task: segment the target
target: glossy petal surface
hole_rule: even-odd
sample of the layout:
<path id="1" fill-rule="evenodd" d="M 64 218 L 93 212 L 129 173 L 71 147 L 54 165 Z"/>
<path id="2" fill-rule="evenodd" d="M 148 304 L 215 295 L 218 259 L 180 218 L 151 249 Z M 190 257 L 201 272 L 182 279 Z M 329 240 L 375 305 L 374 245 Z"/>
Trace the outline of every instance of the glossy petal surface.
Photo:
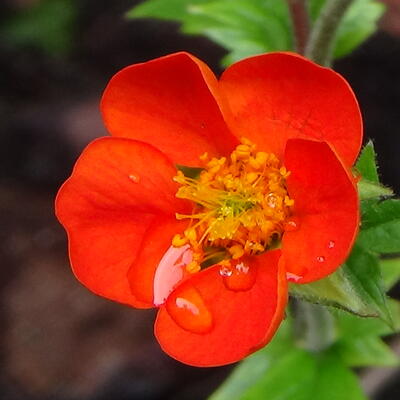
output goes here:
<path id="1" fill-rule="evenodd" d="M 57 216 L 68 232 L 70 258 L 73 270 L 76 276 L 84 285 L 97 294 L 120 302 L 140 307 L 150 307 L 152 303 L 140 301 L 132 295 L 126 276 L 139 251 L 145 249 L 146 243 L 142 241 L 147 230 L 157 217 L 161 220 L 167 216 L 173 217 L 177 210 L 187 211 L 187 204 L 175 197 L 177 187 L 172 178 L 177 172 L 167 158 L 159 151 L 146 144 L 123 138 L 102 138 L 93 142 L 86 148 L 77 162 L 71 176 L 59 191 L 56 202 L 56 210 Z"/>
<path id="2" fill-rule="evenodd" d="M 288 140 L 285 156 L 285 166 L 291 173 L 287 180 L 289 194 L 295 201 L 294 212 L 299 228 L 284 233 L 282 249 L 286 271 L 292 274 L 292 279 L 298 283 L 305 283 L 323 278 L 338 268 L 348 255 L 354 242 L 358 230 L 359 220 L 359 202 L 355 182 L 347 170 L 327 143 L 296 139 Z"/>
<path id="3" fill-rule="evenodd" d="M 347 165 L 352 166 L 357 156 L 361 145 L 362 135 L 362 122 L 358 105 L 351 88 L 341 76 L 332 70 L 317 65 L 297 55 L 286 53 L 271 53 L 246 59 L 234 64 L 223 73 L 220 83 L 222 90 L 229 102 L 234 118 L 230 128 L 238 137 L 245 136 L 259 145 L 260 149 L 274 153 L 279 157 L 283 157 L 286 141 L 290 138 L 314 139 L 329 142 Z"/>
<path id="4" fill-rule="evenodd" d="M 131 138 L 150 143 L 168 155 L 174 163 L 192 166 L 199 165 L 198 157 L 206 151 L 211 155 L 230 152 L 237 142 L 236 138 L 230 134 L 221 113 L 220 107 L 224 108 L 224 101 L 218 93 L 218 84 L 211 70 L 201 61 L 186 53 L 177 53 L 144 63 L 130 66 L 117 73 L 108 84 L 103 96 L 101 107 L 106 126 L 112 135 Z"/>
<path id="5" fill-rule="evenodd" d="M 143 244 L 129 270 L 128 274 L 128 278 L 132 292 L 136 298 L 149 304 L 159 305 L 163 303 L 176 284 L 186 276 L 184 267 L 187 263 L 184 262 L 188 252 L 184 249 L 175 249 L 175 254 L 171 254 L 171 245 L 172 239 L 175 234 L 183 231 L 187 225 L 188 222 L 178 221 L 173 217 L 161 218 L 157 216 L 147 230 L 143 238 Z M 165 257 L 168 251 L 170 257 Z M 156 277 L 156 270 L 158 273 Z"/>
<path id="6" fill-rule="evenodd" d="M 274 333 L 282 319 L 287 299 L 287 288 L 284 270 L 279 266 L 280 251 L 276 250 L 247 260 L 251 269 L 256 269 L 257 278 L 250 290 L 232 290 L 228 289 L 221 274 L 219 264 L 204 270 L 185 281 L 171 294 L 166 305 L 160 308 L 156 322 L 155 331 L 156 336 L 164 351 L 178 360 L 194 366 L 213 366 L 231 363 L 239 360 L 266 344 Z"/>

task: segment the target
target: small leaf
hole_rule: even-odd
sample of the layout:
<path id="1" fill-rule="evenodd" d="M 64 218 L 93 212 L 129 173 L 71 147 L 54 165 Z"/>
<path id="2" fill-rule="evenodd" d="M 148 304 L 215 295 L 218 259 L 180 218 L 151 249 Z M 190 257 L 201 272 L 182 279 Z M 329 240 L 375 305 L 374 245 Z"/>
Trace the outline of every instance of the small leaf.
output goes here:
<path id="1" fill-rule="evenodd" d="M 400 252 L 400 199 L 391 199 L 382 201 L 364 201 L 362 205 L 362 224 L 360 233 L 358 239 L 359 244 L 370 251 L 381 253 L 395 253 Z"/>
<path id="2" fill-rule="evenodd" d="M 356 245 L 353 249 L 343 268 L 344 272 L 360 297 L 371 309 L 375 309 L 377 315 L 389 324 L 392 324 L 391 315 L 386 303 L 386 296 L 378 260 L 376 256 L 368 252 Z"/>
<path id="3" fill-rule="evenodd" d="M 376 318 L 361 318 L 353 314 L 337 309 L 331 309 L 332 314 L 335 316 L 338 333 L 340 339 L 350 338 L 354 340 L 368 336 L 385 336 L 400 331 L 400 303 L 389 298 L 388 305 L 393 322 L 393 327 L 390 327 L 380 319 Z"/>
<path id="4" fill-rule="evenodd" d="M 346 338 L 335 345 L 335 349 L 340 355 L 346 364 L 351 367 L 380 366 L 395 366 L 399 365 L 400 361 L 396 355 L 379 337 L 373 336 L 367 336 L 359 338 Z"/>
<path id="5" fill-rule="evenodd" d="M 381 269 L 384 284 L 387 290 L 391 289 L 400 279 L 400 259 L 398 256 L 397 258 L 383 259 L 379 262 Z"/>
<path id="6" fill-rule="evenodd" d="M 393 196 L 393 192 L 392 189 L 386 187 L 378 183 L 372 182 L 362 179 L 357 183 L 360 200 L 366 200 L 374 198 L 382 197 Z"/>
<path id="7" fill-rule="evenodd" d="M 377 169 L 376 159 L 376 155 L 372 141 L 369 141 L 363 148 L 359 157 L 355 165 L 356 170 L 361 174 L 362 178 L 370 182 L 379 183 L 379 179 Z"/>
<path id="8" fill-rule="evenodd" d="M 383 14 L 386 8 L 383 4 L 375 0 L 354 0 L 351 4 L 344 17 L 339 27 L 335 43 L 334 56 L 336 58 L 342 57 L 348 54 L 356 48 L 377 30 L 377 23 L 379 19 Z"/>
<path id="9" fill-rule="evenodd" d="M 386 305 L 386 298 L 381 280 L 382 280 L 377 258 L 373 255 L 366 252 L 359 247 L 355 247 L 345 265 L 329 276 L 321 280 L 311 283 L 302 285 L 296 284 L 290 284 L 290 294 L 294 296 L 313 303 L 336 307 L 361 316 L 379 316 L 390 324 L 390 314 Z"/>

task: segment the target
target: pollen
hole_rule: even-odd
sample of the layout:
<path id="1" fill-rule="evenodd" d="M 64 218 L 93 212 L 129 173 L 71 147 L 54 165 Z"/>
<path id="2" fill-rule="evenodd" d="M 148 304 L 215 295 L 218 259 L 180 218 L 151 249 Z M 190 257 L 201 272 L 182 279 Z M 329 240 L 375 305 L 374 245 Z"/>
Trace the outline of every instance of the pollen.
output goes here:
<path id="1" fill-rule="evenodd" d="M 229 259 L 237 260 L 246 255 L 257 255 L 267 250 L 280 239 L 287 221 L 291 215 L 294 202 L 289 196 L 286 186 L 286 179 L 290 174 L 274 154 L 257 151 L 256 145 L 244 137 L 229 157 L 210 158 L 206 152 L 199 158 L 204 167 L 197 179 L 185 176 L 180 170 L 174 180 L 181 185 L 176 194 L 178 198 L 189 200 L 194 204 L 192 214 L 176 214 L 176 219 L 190 219 L 188 228 L 181 234 L 175 235 L 172 241 L 172 246 L 179 247 L 190 244 L 193 254 L 193 261 L 185 267 L 189 273 L 197 272 L 208 262 L 217 260 L 229 263 Z"/>

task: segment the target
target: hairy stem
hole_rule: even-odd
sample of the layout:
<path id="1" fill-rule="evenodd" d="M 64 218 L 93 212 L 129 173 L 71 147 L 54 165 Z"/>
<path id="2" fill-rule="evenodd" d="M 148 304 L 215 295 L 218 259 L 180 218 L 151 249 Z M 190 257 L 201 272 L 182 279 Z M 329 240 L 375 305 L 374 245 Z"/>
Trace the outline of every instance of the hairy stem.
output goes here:
<path id="1" fill-rule="evenodd" d="M 354 0 L 327 0 L 318 17 L 311 32 L 310 37 L 305 50 L 305 55 L 310 59 L 321 65 L 330 65 L 332 59 L 334 42 L 339 24 L 346 11 L 352 2 Z"/>
<path id="2" fill-rule="evenodd" d="M 335 340 L 337 335 L 334 318 L 333 317 L 326 307 L 321 306 L 298 300 L 295 300 L 291 303 L 294 316 L 294 328 L 297 345 L 302 348 L 315 352 L 321 351 L 329 347 Z"/>
<path id="3" fill-rule="evenodd" d="M 300 54 L 304 54 L 305 49 L 306 45 L 308 39 L 310 26 L 309 17 L 306 5 L 306 0 L 287 0 L 288 6 L 292 21 L 294 34 L 295 44 L 296 51 Z"/>

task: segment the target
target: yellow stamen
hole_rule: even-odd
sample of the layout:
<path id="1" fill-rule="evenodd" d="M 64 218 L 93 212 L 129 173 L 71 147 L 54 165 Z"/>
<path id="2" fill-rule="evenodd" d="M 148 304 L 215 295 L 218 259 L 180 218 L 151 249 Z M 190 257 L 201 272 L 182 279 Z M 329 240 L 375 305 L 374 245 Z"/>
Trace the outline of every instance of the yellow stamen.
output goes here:
<path id="1" fill-rule="evenodd" d="M 295 201 L 288 196 L 285 180 L 290 174 L 273 153 L 256 152 L 256 146 L 244 137 L 228 159 L 224 157 L 209 159 L 206 153 L 200 157 L 205 166 L 198 179 L 188 178 L 181 172 L 173 179 L 181 185 L 176 197 L 192 201 L 194 205 L 192 215 L 177 214 L 177 219 L 190 219 L 192 222 L 182 235 L 176 235 L 172 241 L 173 246 L 179 247 L 189 243 L 193 252 L 193 261 L 186 266 L 187 272 L 197 272 L 201 267 L 202 263 L 212 258 L 216 253 L 220 257 L 225 254 L 225 258 L 238 259 L 245 255 L 254 255 L 265 251 L 274 239 L 279 239 L 283 231 L 286 221 L 290 215 Z"/>

